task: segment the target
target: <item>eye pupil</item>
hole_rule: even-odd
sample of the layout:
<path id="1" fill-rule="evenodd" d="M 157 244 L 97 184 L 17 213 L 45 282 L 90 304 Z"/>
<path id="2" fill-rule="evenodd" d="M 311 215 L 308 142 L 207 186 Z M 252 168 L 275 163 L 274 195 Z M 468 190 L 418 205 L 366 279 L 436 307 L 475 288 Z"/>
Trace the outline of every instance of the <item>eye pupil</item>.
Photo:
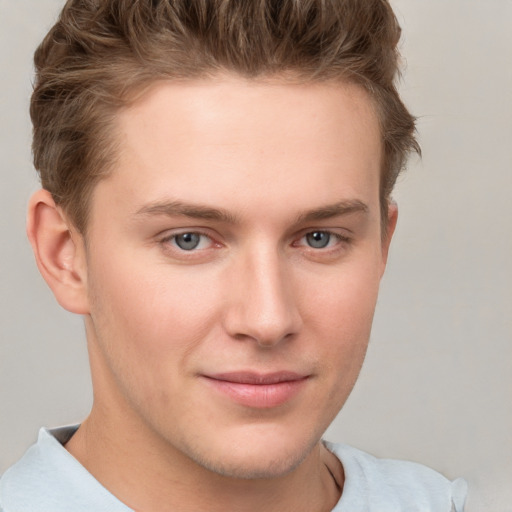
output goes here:
<path id="1" fill-rule="evenodd" d="M 192 250 L 198 247 L 200 240 L 200 235 L 196 233 L 182 233 L 184 234 L 177 235 L 175 239 L 177 245 L 183 250 Z"/>
<path id="2" fill-rule="evenodd" d="M 329 244 L 330 240 L 330 233 L 319 231 L 309 233 L 306 237 L 308 245 L 314 248 L 325 248 Z"/>

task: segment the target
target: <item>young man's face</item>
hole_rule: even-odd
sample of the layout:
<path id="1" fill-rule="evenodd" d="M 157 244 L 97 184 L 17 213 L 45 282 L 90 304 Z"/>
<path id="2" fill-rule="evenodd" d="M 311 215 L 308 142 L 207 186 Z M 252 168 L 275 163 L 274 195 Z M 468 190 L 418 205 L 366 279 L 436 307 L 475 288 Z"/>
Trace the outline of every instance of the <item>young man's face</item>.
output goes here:
<path id="1" fill-rule="evenodd" d="M 292 85 L 281 82 L 257 83 L 225 77 L 214 80 L 183 83 L 162 83 L 119 116 L 120 158 L 114 173 L 98 184 L 92 199 L 86 254 L 89 315 L 86 320 L 95 390 L 95 413 L 110 427 L 147 436 L 154 445 L 227 476 L 270 477 L 285 474 L 308 455 L 344 403 L 358 375 L 366 349 L 387 247 L 382 241 L 379 196 L 381 145 L 377 119 L 367 94 L 356 86 L 325 84 Z"/>

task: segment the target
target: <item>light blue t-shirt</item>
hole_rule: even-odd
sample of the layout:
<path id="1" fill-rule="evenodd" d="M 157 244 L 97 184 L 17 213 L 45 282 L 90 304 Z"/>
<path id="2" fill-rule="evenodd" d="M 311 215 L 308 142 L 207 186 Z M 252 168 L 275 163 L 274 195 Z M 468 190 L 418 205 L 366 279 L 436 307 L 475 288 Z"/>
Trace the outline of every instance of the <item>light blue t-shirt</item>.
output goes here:
<path id="1" fill-rule="evenodd" d="M 63 446 L 77 430 L 75 426 L 51 430 L 41 429 L 37 443 L 30 448 L 20 461 L 6 471 L 0 480 L 0 512 L 133 512 L 100 484 Z M 342 496 L 332 512 L 462 512 L 467 492 L 467 485 L 462 478 L 452 482 L 433 470 L 417 463 L 377 458 L 350 446 L 325 443 L 326 447 L 338 457 L 344 469 L 345 479 Z"/>

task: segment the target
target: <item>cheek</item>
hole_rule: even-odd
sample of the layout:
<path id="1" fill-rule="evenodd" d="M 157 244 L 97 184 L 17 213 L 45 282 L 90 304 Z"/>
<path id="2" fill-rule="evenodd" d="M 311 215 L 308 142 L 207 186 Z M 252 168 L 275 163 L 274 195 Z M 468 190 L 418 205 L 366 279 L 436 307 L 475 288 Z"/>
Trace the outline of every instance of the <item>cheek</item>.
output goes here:
<path id="1" fill-rule="evenodd" d="M 311 280 L 305 280 L 302 284 L 302 295 L 307 297 L 307 304 L 304 308 L 305 315 L 309 316 L 308 322 L 318 327 L 332 331 L 333 336 L 340 332 L 340 339 L 352 344 L 365 332 L 369 333 L 377 299 L 380 281 L 380 270 L 375 258 L 361 258 L 331 270 L 322 276 L 317 277 L 315 286 L 311 286 Z"/>
<path id="2" fill-rule="evenodd" d="M 95 337 L 104 357 L 104 363 L 123 385 L 133 390 L 132 383 L 140 389 L 136 392 L 146 394 L 142 399 L 148 399 L 148 394 L 156 393 L 159 386 L 169 390 L 181 370 L 187 368 L 189 357 L 213 327 L 215 319 L 215 288 L 206 275 L 189 275 L 181 269 L 173 269 L 165 265 L 150 266 L 133 258 L 127 259 L 109 260 L 104 259 L 101 267 L 92 268 L 90 283 L 91 297 L 91 315 L 95 331 Z"/>
<path id="3" fill-rule="evenodd" d="M 160 341 L 165 344 L 185 331 L 192 336 L 197 329 L 201 329 L 211 309 L 213 294 L 210 279 L 205 273 L 195 275 L 180 268 L 173 268 L 164 264 L 156 265 L 132 257 L 127 261 L 111 261 L 94 270 L 90 285 L 94 311 L 98 317 L 109 317 L 105 325 L 113 325 L 118 330 L 124 333 L 123 342 L 131 342 L 144 341 L 147 349 L 156 348 Z"/>
<path id="4" fill-rule="evenodd" d="M 318 345 L 313 349 L 322 352 L 321 358 L 327 366 L 326 377 L 330 379 L 332 390 L 332 398 L 343 401 L 354 384 L 364 359 L 370 335 L 379 286 L 379 272 L 374 260 L 362 261 L 340 268 L 327 279 L 322 279 L 314 289 L 310 287 L 307 293 L 308 300 L 303 309 L 304 324 L 310 332 L 311 337 L 318 340 Z"/>

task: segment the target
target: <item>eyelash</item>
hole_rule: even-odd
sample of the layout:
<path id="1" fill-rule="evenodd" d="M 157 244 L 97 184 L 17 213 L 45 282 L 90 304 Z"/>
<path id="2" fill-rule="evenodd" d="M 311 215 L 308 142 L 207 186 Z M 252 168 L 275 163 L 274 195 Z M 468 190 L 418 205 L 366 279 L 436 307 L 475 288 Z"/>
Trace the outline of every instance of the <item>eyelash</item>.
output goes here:
<path id="1" fill-rule="evenodd" d="M 325 234 L 329 235 L 329 239 L 327 247 L 313 247 L 306 243 L 304 246 L 316 252 L 324 251 L 322 252 L 332 251 L 336 250 L 337 246 L 340 244 L 349 244 L 351 241 L 350 237 L 341 234 L 330 230 L 324 229 L 325 230 L 320 229 L 316 230 L 311 230 L 303 234 L 298 240 L 299 241 L 305 240 L 308 236 L 316 234 Z M 333 238 L 336 243 L 332 247 Z M 295 241 L 293 245 L 297 244 Z"/>
<path id="2" fill-rule="evenodd" d="M 167 246 L 170 244 L 172 244 L 174 250 L 185 253 L 191 253 L 196 252 L 199 250 L 194 248 L 195 249 L 188 250 L 181 248 L 177 245 L 176 239 L 181 236 L 186 235 L 198 235 L 201 237 L 209 239 L 211 244 L 215 245 L 216 243 L 214 239 L 208 234 L 204 232 L 196 230 L 191 230 L 189 231 L 183 231 L 169 235 L 161 239 L 159 242 L 162 246 Z"/>
<path id="3" fill-rule="evenodd" d="M 199 230 L 192 230 L 188 231 L 183 231 L 166 236 L 159 241 L 160 245 L 168 249 L 171 244 L 172 250 L 184 254 L 188 254 L 191 258 L 193 254 L 203 250 L 207 250 L 216 245 L 220 247 L 222 245 L 215 241 L 209 234 Z M 339 249 L 339 245 L 349 245 L 353 240 L 349 237 L 328 229 L 315 229 L 305 232 L 291 244 L 294 247 L 303 247 L 316 253 L 323 253 L 334 252 Z M 184 235 L 197 235 L 200 237 L 209 239 L 210 243 L 210 247 L 201 249 L 193 248 L 189 250 L 178 247 L 177 238 Z M 313 247 L 306 242 L 300 243 L 312 234 L 326 234 L 330 237 L 327 243 L 326 247 Z M 331 245 L 334 238 L 334 246 Z"/>

